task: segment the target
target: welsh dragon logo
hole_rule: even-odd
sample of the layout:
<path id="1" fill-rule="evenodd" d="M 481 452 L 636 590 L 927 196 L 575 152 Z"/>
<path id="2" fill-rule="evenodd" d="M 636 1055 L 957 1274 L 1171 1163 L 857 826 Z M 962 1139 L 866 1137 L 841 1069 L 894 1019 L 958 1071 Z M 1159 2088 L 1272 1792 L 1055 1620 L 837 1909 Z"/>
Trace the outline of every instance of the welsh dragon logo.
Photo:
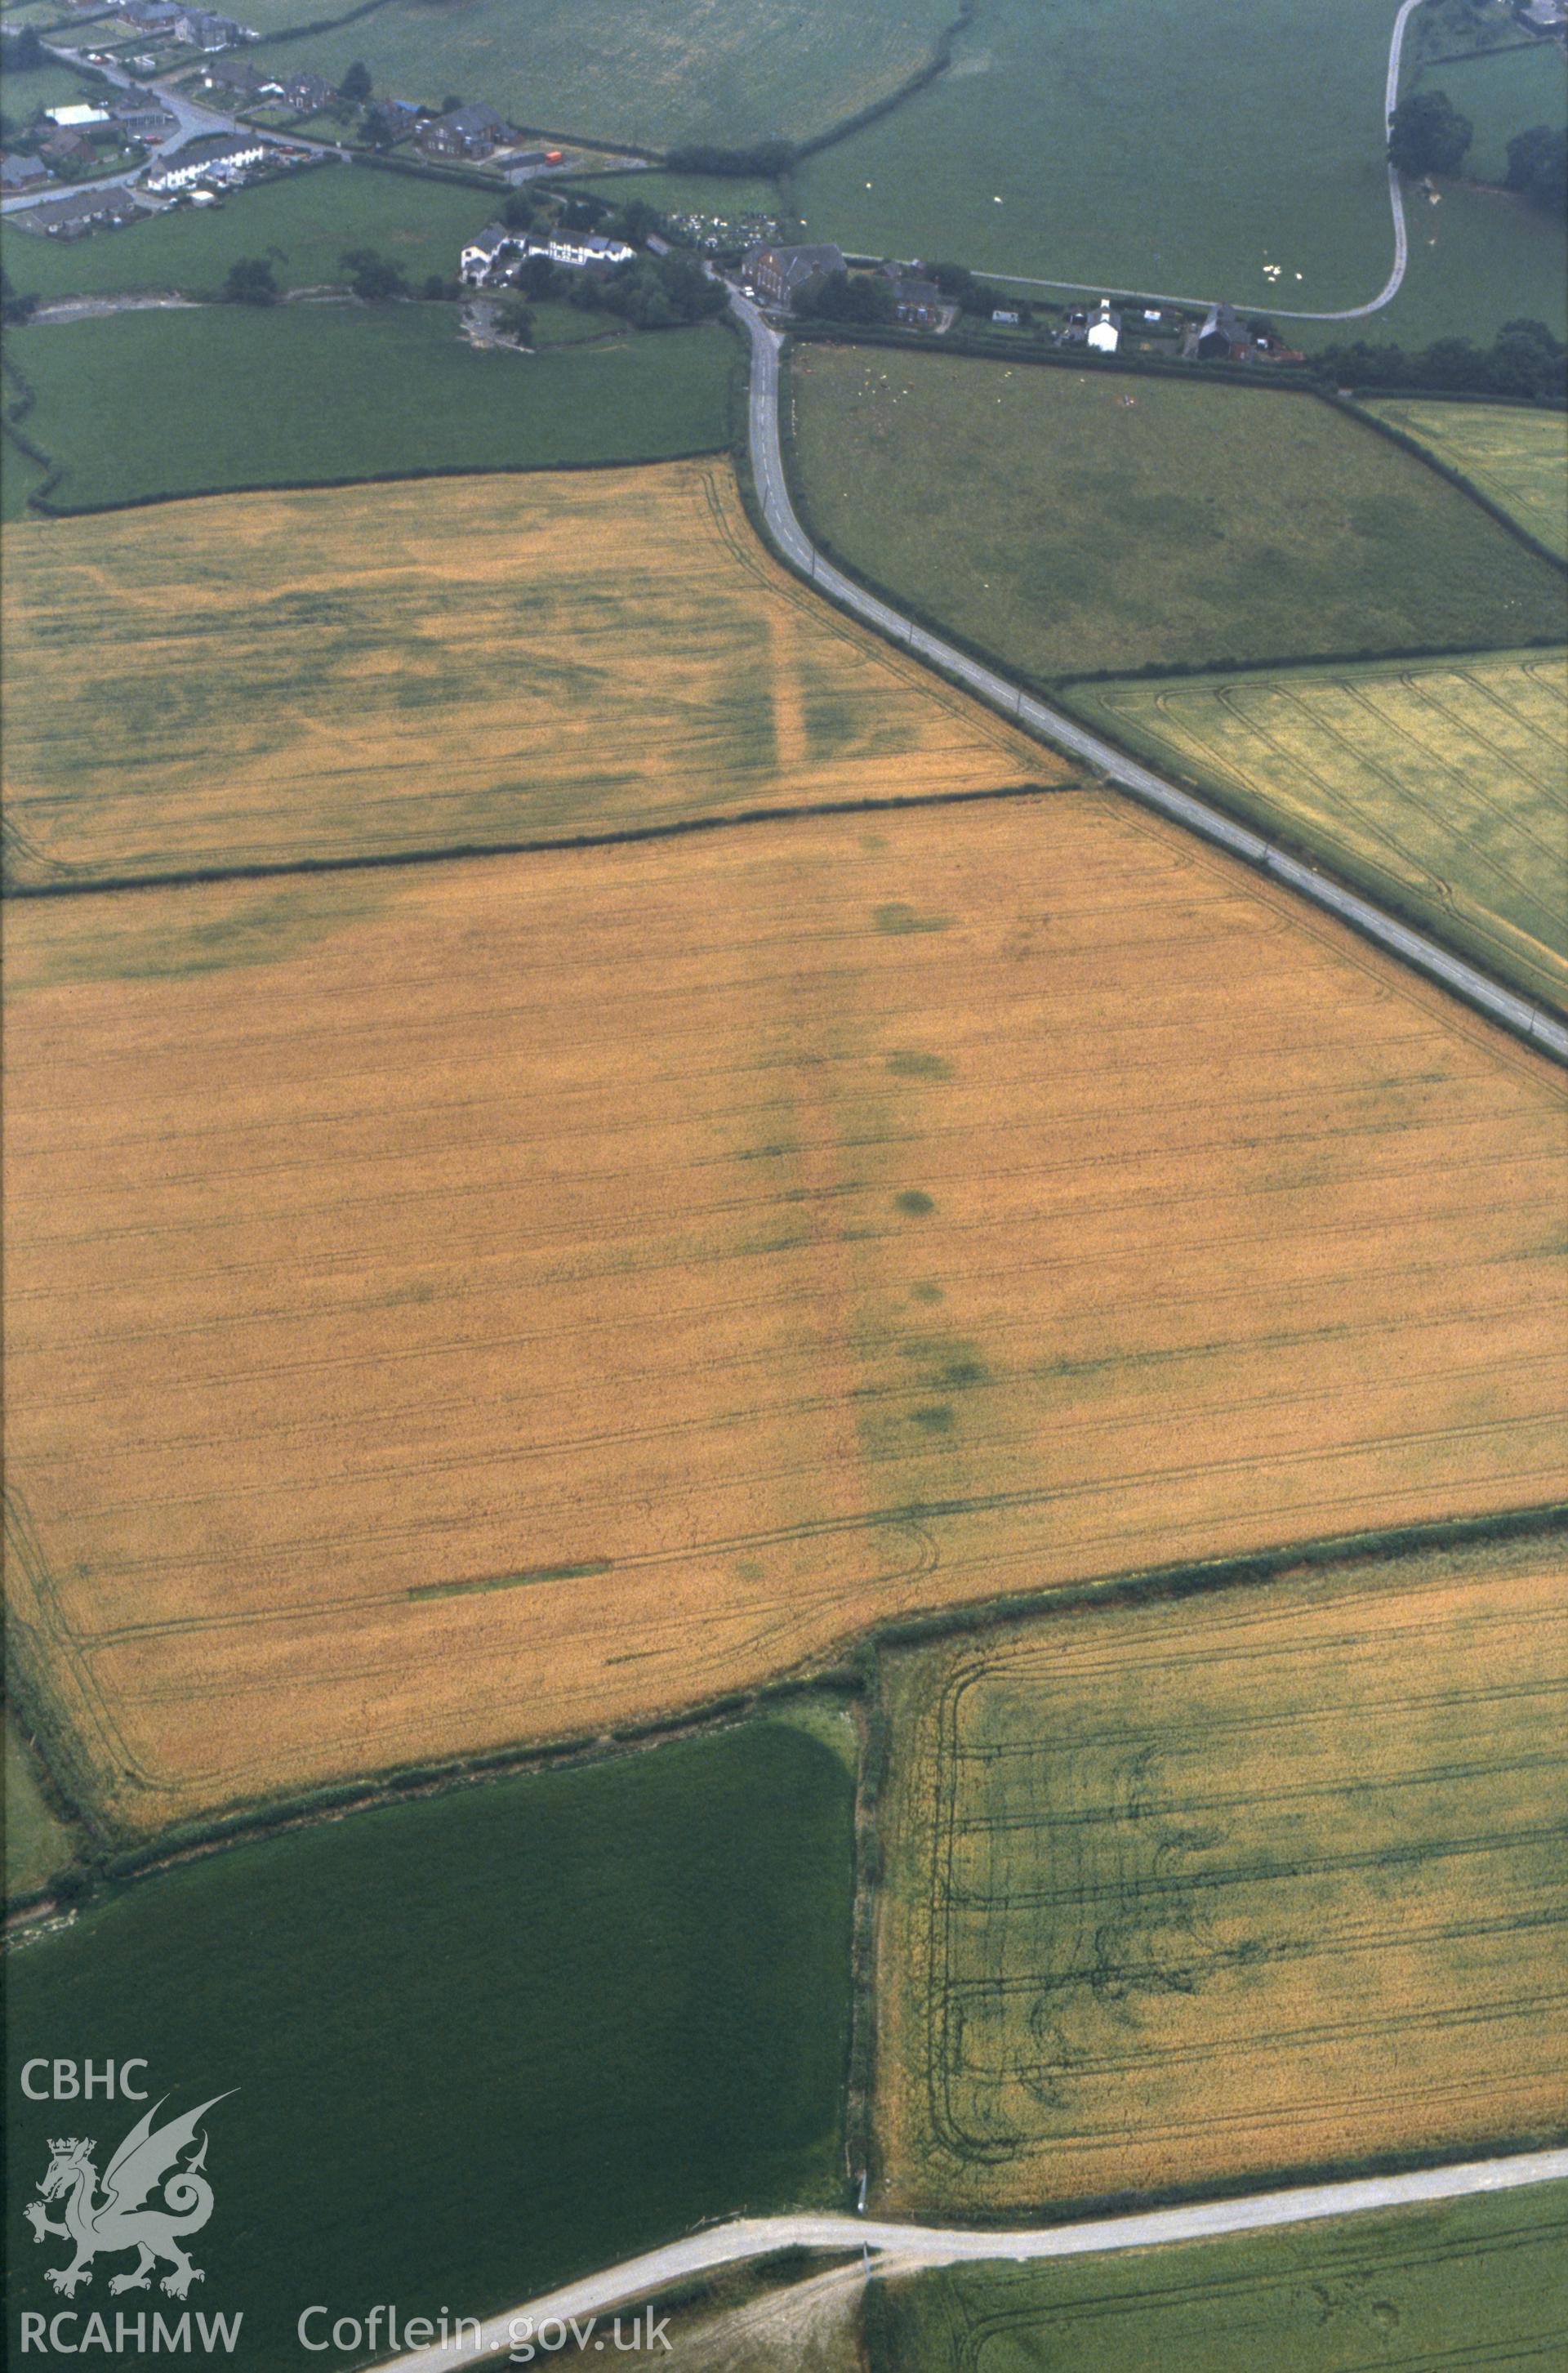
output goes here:
<path id="1" fill-rule="evenodd" d="M 135 2250 L 140 2253 L 135 2267 L 110 2278 L 111 2294 L 148 2287 L 152 2270 L 160 2260 L 171 2266 L 160 2287 L 176 2297 L 185 2297 L 192 2283 L 204 2279 L 180 2244 L 204 2226 L 213 2212 L 214 2192 L 203 2172 L 207 2145 L 204 2133 L 193 2157 L 181 2166 L 180 2156 L 195 2141 L 204 2113 L 228 2095 L 220 2095 L 154 2129 L 161 2100 L 146 2112 L 119 2145 L 100 2180 L 92 2161 L 98 2145 L 90 2138 L 51 2139 L 51 2163 L 25 2213 L 38 2242 L 52 2237 L 74 2243 L 75 2253 L 71 2264 L 45 2269 L 49 2284 L 68 2297 L 91 2277 L 94 2257 Z M 52 2221 L 41 2204 L 64 2197 L 64 2222 Z"/>

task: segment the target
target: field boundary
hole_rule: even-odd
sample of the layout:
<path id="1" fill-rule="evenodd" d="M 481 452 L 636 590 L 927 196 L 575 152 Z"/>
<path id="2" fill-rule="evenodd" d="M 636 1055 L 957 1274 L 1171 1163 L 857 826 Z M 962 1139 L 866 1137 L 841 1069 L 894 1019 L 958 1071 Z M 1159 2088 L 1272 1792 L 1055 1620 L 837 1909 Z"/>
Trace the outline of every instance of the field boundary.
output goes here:
<path id="1" fill-rule="evenodd" d="M 1091 788 L 1081 781 L 1024 782 L 1014 785 L 942 792 L 891 794 L 830 801 L 796 803 L 582 834 L 505 842 L 443 846 L 329 858 L 303 858 L 133 875 L 75 877 L 39 883 L 6 883 L 0 894 L 7 901 L 116 894 L 210 884 L 463 862 L 565 850 L 610 848 L 782 822 L 1040 797 Z"/>
<path id="2" fill-rule="evenodd" d="M 974 1634 L 1024 1618 L 1107 1605 L 1138 1605 L 1247 1587 L 1297 1569 L 1346 1567 L 1422 1552 L 1568 1534 L 1568 1499 L 1485 1514 L 1291 1541 L 1233 1556 L 1164 1563 L 890 1619 L 854 1634 L 821 1666 L 783 1675 L 756 1688 L 726 1692 L 670 1714 L 543 1742 L 398 1765 L 299 1793 L 252 1801 L 206 1819 L 177 1824 L 157 1838 L 134 1843 L 71 1785 L 81 1768 L 54 1719 L 47 1682 L 31 1669 L 24 1627 L 12 1618 L 9 1693 L 32 1733 L 61 1804 L 90 1841 L 91 1855 L 64 1890 L 72 1901 L 193 1857 L 299 1825 L 515 1771 L 613 1754 L 766 1712 L 771 1705 L 818 1693 L 873 1701 L 878 1656 L 888 1649 L 955 1635 Z"/>

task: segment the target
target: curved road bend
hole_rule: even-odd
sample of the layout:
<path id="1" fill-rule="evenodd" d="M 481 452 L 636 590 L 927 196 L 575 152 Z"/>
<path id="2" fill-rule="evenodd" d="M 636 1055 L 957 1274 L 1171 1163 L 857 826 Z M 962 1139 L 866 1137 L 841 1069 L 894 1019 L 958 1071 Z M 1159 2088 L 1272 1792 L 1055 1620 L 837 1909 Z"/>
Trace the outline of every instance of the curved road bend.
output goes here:
<path id="1" fill-rule="evenodd" d="M 812 546 L 793 508 L 784 474 L 779 420 L 779 367 L 783 340 L 749 301 L 732 291 L 732 306 L 750 333 L 749 442 L 753 473 L 768 528 L 781 554 L 817 587 L 916 655 L 935 664 L 994 707 L 1098 769 L 1117 784 L 1178 823 L 1271 874 L 1561 1062 L 1568 1064 L 1568 1028 L 1530 999 L 1504 987 L 1389 913 L 1131 757 L 1064 713 L 1051 707 L 898 612 L 836 568 Z"/>
<path id="2" fill-rule="evenodd" d="M 528 2318 L 535 2332 L 544 2321 L 595 2316 L 642 2300 L 703 2272 L 793 2249 L 871 2253 L 873 2271 L 937 2267 L 968 2261 L 1032 2261 L 1191 2240 L 1381 2209 L 1410 2206 L 1568 2179 L 1568 2149 L 1557 2149 L 1377 2178 L 1302 2188 L 1041 2229 L 980 2231 L 875 2221 L 846 2214 L 799 2214 L 733 2221 L 699 2232 L 511 2309 L 482 2325 L 478 2343 L 421 2350 L 386 2361 L 376 2373 L 446 2373 L 503 2355 L 515 2344 L 513 2327 Z"/>
<path id="3" fill-rule="evenodd" d="M 1394 236 L 1393 269 L 1380 292 L 1365 303 L 1348 309 L 1329 311 L 1284 310 L 1267 300 L 1267 310 L 1273 319 L 1295 321 L 1354 321 L 1382 310 L 1399 292 L 1407 270 L 1409 251 L 1408 230 L 1401 183 L 1398 173 L 1390 164 L 1386 168 Z M 1385 88 L 1385 119 L 1391 118 L 1397 105 L 1403 41 L 1408 20 L 1423 0 L 1403 0 L 1397 16 L 1390 42 Z M 1106 283 L 1078 284 L 993 272 L 987 277 L 1012 285 L 1088 293 L 1103 292 Z M 1194 306 L 1210 304 L 1215 299 L 1147 290 L 1158 302 Z"/>

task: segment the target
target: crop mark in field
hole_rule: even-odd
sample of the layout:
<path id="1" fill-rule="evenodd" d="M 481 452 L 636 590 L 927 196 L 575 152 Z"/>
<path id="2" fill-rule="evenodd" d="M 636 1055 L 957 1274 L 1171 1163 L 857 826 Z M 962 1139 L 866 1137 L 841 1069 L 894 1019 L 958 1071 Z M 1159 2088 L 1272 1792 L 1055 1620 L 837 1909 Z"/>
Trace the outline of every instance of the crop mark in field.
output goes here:
<path id="1" fill-rule="evenodd" d="M 986 2208 L 1388 2149 L 1522 2131 L 1550 2116 L 1566 2059 L 1560 2030 L 1568 1893 L 1562 1877 L 1568 1644 L 1560 1549 L 1350 1572 L 1305 1589 L 1285 1580 L 1214 1597 L 1020 1621 L 972 1643 L 900 1652 L 889 1671 L 896 1726 L 883 1948 L 891 1954 L 879 2112 L 897 2198 Z"/>
<path id="2" fill-rule="evenodd" d="M 404 1595 L 410 1599 L 442 1598 L 522 1587 L 529 1584 L 596 1578 L 612 1570 L 615 1561 L 600 1559 L 529 1569 L 488 1577 L 412 1585 Z"/>

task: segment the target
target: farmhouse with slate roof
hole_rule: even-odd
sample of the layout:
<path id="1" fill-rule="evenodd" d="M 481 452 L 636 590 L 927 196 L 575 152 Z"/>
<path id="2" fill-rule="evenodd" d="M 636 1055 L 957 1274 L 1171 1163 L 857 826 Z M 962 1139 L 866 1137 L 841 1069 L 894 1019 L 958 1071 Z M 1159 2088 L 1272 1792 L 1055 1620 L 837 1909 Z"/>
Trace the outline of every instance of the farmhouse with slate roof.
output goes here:
<path id="1" fill-rule="evenodd" d="M 416 135 L 416 146 L 430 158 L 486 158 L 507 139 L 510 128 L 495 110 L 482 103 L 463 107 L 424 123 Z"/>
<path id="2" fill-rule="evenodd" d="M 843 272 L 845 265 L 841 249 L 833 242 L 821 242 L 789 246 L 761 244 L 748 251 L 743 264 L 745 278 L 767 303 L 786 306 L 799 288 L 810 280 Z"/>

